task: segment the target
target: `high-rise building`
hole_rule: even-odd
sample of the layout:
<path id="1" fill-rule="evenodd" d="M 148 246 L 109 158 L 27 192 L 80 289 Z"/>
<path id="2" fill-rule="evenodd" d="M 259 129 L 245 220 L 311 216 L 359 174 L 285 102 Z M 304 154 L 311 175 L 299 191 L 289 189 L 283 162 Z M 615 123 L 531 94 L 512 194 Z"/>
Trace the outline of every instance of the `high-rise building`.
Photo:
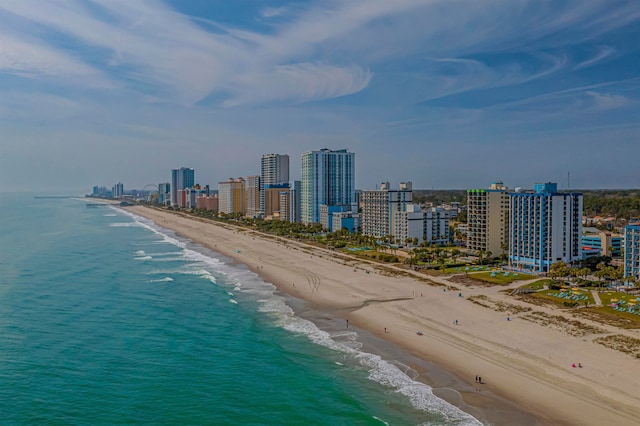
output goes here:
<path id="1" fill-rule="evenodd" d="M 380 238 L 391 235 L 395 236 L 399 233 L 395 228 L 395 212 L 407 212 L 407 205 L 412 204 L 412 182 L 401 182 L 398 190 L 391 190 L 389 182 L 385 182 L 380 185 L 380 190 L 366 190 L 361 192 L 362 210 L 361 225 L 363 234 Z"/>
<path id="2" fill-rule="evenodd" d="M 637 280 L 640 280 L 640 224 L 633 224 L 625 227 L 625 233 L 624 266 L 624 273 L 625 277 L 633 277 Z"/>
<path id="3" fill-rule="evenodd" d="M 160 204 L 164 204 L 170 201 L 170 190 L 171 186 L 170 183 L 159 183 L 158 186 L 158 203 Z"/>
<path id="4" fill-rule="evenodd" d="M 286 154 L 267 154 L 262 156 L 261 160 L 260 203 L 260 208 L 264 213 L 264 188 L 269 185 L 278 185 L 290 182 L 289 181 L 289 156 Z"/>
<path id="5" fill-rule="evenodd" d="M 467 191 L 467 248 L 478 251 L 491 252 L 494 256 L 505 253 L 508 249 L 509 229 L 509 189 L 500 182 L 495 182 L 487 189 L 471 189 Z"/>
<path id="6" fill-rule="evenodd" d="M 230 178 L 225 182 L 219 182 L 218 187 L 218 202 L 219 212 L 228 214 L 233 213 L 245 213 L 245 180 L 240 177 L 236 180 Z"/>
<path id="7" fill-rule="evenodd" d="M 124 193 L 123 183 L 118 183 L 114 185 L 112 189 L 113 194 L 113 198 L 119 198 L 123 197 Z"/>
<path id="8" fill-rule="evenodd" d="M 306 223 L 320 223 L 320 205 L 324 204 L 332 206 L 341 205 L 355 205 L 355 154 L 349 152 L 345 149 L 335 151 L 327 149 L 322 149 L 318 151 L 312 151 L 302 154 L 301 206 L 301 222 Z"/>
<path id="9" fill-rule="evenodd" d="M 246 213 L 247 217 L 254 218 L 262 216 L 261 199 L 261 176 L 256 175 L 254 176 L 248 176 L 246 182 Z"/>
<path id="10" fill-rule="evenodd" d="M 301 181 L 295 180 L 291 182 L 288 196 L 289 200 L 289 222 L 293 223 L 297 223 L 301 221 Z"/>
<path id="11" fill-rule="evenodd" d="M 278 184 L 266 185 L 264 189 L 264 219 L 279 219 L 288 220 L 288 218 L 284 217 L 281 208 L 281 198 L 283 192 L 289 192 L 289 183 Z M 287 208 L 285 213 L 288 212 L 288 208 Z"/>
<path id="12" fill-rule="evenodd" d="M 536 184 L 533 192 L 514 192 L 509 194 L 510 206 L 509 241 L 509 264 L 513 267 L 529 269 L 540 272 L 548 272 L 551 265 L 560 261 L 571 263 L 582 259 L 582 193 L 559 193 L 556 183 Z"/>
<path id="13" fill-rule="evenodd" d="M 405 210 L 394 212 L 395 224 L 393 238 L 400 244 L 406 244 L 410 246 L 419 245 L 425 242 L 431 244 L 445 245 L 451 241 L 450 225 L 451 215 L 451 211 L 438 207 L 431 207 L 423 211 L 418 204 L 408 204 Z"/>
<path id="14" fill-rule="evenodd" d="M 193 168 L 187 168 L 183 167 L 179 169 L 171 169 L 170 196 L 170 202 L 172 206 L 178 205 L 178 191 L 193 187 L 195 183 L 195 173 Z"/>

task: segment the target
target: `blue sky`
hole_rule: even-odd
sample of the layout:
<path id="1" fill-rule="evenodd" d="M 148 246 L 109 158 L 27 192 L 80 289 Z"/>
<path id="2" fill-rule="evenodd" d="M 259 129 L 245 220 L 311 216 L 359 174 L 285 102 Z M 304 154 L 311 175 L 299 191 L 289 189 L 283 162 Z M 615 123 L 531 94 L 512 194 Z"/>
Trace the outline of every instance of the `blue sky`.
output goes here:
<path id="1" fill-rule="evenodd" d="M 109 186 L 122 181 L 128 189 L 169 180 L 169 169 L 183 166 L 196 168 L 196 181 L 216 187 L 217 181 L 259 173 L 260 155 L 270 153 L 290 154 L 292 178 L 300 178 L 300 155 L 308 150 L 347 148 L 356 154 L 357 187 L 369 190 L 381 182 L 413 181 L 416 188 L 476 188 L 500 179 L 510 186 L 532 187 L 536 181 L 555 181 L 564 189 L 570 171 L 572 188 L 639 188 L 640 180 L 640 2 L 600 0 L 336 0 L 285 2 L 260 0 L 188 0 L 157 1 L 103 0 L 0 0 L 0 190 L 61 190 L 86 191 L 94 184 Z"/>

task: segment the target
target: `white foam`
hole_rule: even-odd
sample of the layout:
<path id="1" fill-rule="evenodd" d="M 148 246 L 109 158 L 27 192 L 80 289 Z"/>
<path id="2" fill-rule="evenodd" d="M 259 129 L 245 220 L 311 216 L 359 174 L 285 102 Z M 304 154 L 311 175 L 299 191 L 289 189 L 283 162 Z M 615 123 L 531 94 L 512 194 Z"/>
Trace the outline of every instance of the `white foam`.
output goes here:
<path id="1" fill-rule="evenodd" d="M 147 260 L 151 260 L 153 258 L 150 256 L 141 256 L 139 257 L 134 257 L 135 260 L 139 260 L 143 261 Z"/>
<path id="2" fill-rule="evenodd" d="M 236 300 L 232 299 L 230 299 L 229 302 L 233 304 L 238 304 L 238 302 Z"/>
<path id="3" fill-rule="evenodd" d="M 117 216 L 117 214 L 111 213 L 106 213 L 108 214 L 104 214 L 103 216 L 108 217 L 113 217 Z"/>
<path id="4" fill-rule="evenodd" d="M 108 225 L 111 227 L 138 227 L 143 226 L 137 222 L 115 222 L 117 223 L 112 223 Z"/>
<path id="5" fill-rule="evenodd" d="M 148 282 L 170 282 L 174 281 L 174 279 L 170 277 L 163 277 L 165 278 L 158 279 L 148 280 Z"/>
<path id="6" fill-rule="evenodd" d="M 145 251 L 143 250 L 138 250 L 134 253 L 138 256 L 140 256 L 145 255 Z"/>

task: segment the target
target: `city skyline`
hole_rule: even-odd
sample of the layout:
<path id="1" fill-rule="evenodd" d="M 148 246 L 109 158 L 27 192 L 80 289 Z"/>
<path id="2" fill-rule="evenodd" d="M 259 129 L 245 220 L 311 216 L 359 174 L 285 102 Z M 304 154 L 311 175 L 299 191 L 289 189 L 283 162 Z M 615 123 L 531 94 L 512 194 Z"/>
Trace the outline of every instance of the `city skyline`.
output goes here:
<path id="1" fill-rule="evenodd" d="M 567 1 L 499 0 L 455 2 L 407 0 L 393 1 L 221 2 L 71 0 L 67 2 L 4 1 L 0 7 L 0 191 L 47 190 L 88 192 L 91 185 L 123 182 L 126 189 L 167 182 L 167 170 L 188 165 L 198 171 L 197 182 L 213 184 L 228 177 L 260 175 L 260 156 L 274 152 L 290 155 L 290 180 L 300 180 L 302 153 L 322 149 L 346 149 L 358 155 L 356 188 L 373 189 L 381 182 L 412 181 L 416 189 L 461 189 L 481 187 L 499 179 L 509 186 L 529 188 L 532 182 L 558 182 L 560 189 L 574 189 L 639 188 L 638 162 L 640 155 L 640 46 L 640 4 L 633 1 Z"/>

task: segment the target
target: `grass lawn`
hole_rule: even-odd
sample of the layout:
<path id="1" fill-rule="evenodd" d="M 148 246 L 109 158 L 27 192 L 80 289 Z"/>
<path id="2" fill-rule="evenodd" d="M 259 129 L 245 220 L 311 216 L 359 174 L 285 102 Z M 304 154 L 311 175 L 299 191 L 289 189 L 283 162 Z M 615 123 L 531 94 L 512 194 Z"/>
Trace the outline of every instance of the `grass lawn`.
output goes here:
<path id="1" fill-rule="evenodd" d="M 548 289 L 553 282 L 553 280 L 549 279 L 541 279 L 539 280 L 522 286 L 519 288 L 529 288 L 537 290 L 541 290 L 543 289 L 545 285 L 546 285 Z"/>
<path id="2" fill-rule="evenodd" d="M 491 276 L 492 272 L 488 271 L 483 272 L 471 272 L 466 275 L 472 279 L 485 282 L 502 285 L 507 285 L 519 280 L 528 280 L 536 277 L 531 275 L 520 273 L 516 276 L 510 272 L 508 276 L 504 276 L 504 273 L 499 271 L 495 273 L 495 276 Z"/>

